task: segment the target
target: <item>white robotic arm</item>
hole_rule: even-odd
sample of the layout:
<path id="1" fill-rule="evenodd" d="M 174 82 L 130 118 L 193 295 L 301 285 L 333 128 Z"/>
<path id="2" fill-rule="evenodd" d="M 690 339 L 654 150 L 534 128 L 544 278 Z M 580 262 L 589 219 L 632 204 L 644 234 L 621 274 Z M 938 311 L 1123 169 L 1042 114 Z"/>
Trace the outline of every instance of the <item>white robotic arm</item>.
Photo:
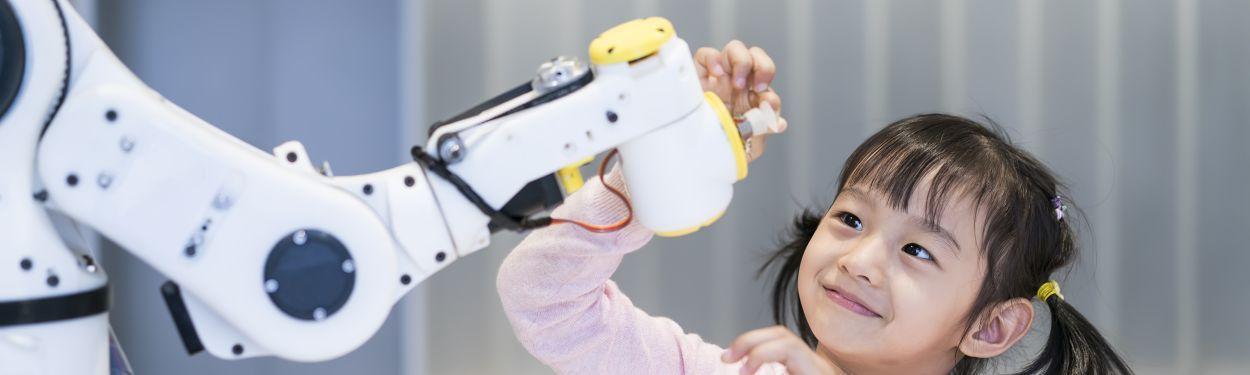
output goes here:
<path id="1" fill-rule="evenodd" d="M 592 67 L 566 57 L 544 63 L 535 79 L 433 128 L 427 146 L 413 148 L 414 162 L 372 174 L 334 178 L 314 168 L 301 144 L 289 141 L 267 154 L 215 128 L 161 97 L 128 71 L 63 0 L 16 0 L 3 2 L 18 27 L 25 63 L 13 104 L 0 122 L 0 233 L 25 239 L 0 246 L 0 278 L 27 286 L 0 291 L 0 362 L 9 353 L 35 367 L 46 358 L 6 349 L 6 338 L 39 336 L 42 328 L 88 320 L 75 329 L 107 336 L 104 306 L 62 319 L 40 319 L 22 310 L 36 304 L 54 310 L 66 304 L 44 301 L 58 296 L 82 303 L 107 295 L 103 273 L 62 247 L 44 223 L 48 206 L 104 235 L 172 279 L 161 289 L 188 350 L 230 359 L 269 355 L 300 361 L 330 360 L 356 349 L 380 327 L 395 302 L 416 285 L 455 260 L 487 246 L 493 229 L 523 230 L 551 223 L 532 215 L 552 207 L 582 182 L 575 168 L 606 150 L 618 149 L 637 219 L 660 235 L 688 234 L 718 218 L 730 201 L 733 183 L 747 175 L 742 134 L 719 99 L 701 91 L 688 47 L 665 19 L 652 18 L 627 22 L 600 35 L 590 46 Z M 73 276 L 73 282 L 49 287 L 16 264 L 34 258 L 50 273 Z M 33 353 L 55 340 L 37 338 L 26 350 Z M 0 11 L 0 38 L 14 35 L 7 29 Z M 6 42 L 0 63 L 16 49 Z M 84 348 L 84 356 L 102 357 L 97 349 Z M 16 318 L 5 321 L 7 305 Z"/>

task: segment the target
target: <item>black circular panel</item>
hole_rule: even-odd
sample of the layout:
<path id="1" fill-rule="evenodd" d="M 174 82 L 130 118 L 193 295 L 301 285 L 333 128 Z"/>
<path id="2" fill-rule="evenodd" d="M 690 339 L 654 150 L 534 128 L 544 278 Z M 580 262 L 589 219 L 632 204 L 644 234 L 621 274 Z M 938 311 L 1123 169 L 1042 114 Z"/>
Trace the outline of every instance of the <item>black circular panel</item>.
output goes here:
<path id="1" fill-rule="evenodd" d="M 272 248 L 264 267 L 264 273 L 261 284 L 275 306 L 288 315 L 301 320 L 319 320 L 327 318 L 339 310 L 346 302 L 353 291 L 355 280 L 355 266 L 354 261 L 344 245 L 331 234 L 313 229 L 307 229 L 294 232 L 286 236 Z"/>
<path id="2" fill-rule="evenodd" d="M 0 118 L 2 118 L 17 97 L 25 72 L 25 49 L 23 33 L 9 1 L 0 1 Z"/>

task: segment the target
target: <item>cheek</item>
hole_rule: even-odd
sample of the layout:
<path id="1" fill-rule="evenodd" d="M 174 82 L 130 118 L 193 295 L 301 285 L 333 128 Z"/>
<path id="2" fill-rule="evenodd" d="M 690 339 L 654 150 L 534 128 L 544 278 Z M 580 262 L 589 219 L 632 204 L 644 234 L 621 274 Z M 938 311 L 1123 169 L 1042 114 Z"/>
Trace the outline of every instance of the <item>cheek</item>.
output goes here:
<path id="1" fill-rule="evenodd" d="M 964 333 L 964 323 L 970 308 L 979 290 L 981 276 L 973 277 L 973 272 L 954 272 L 924 279 L 900 279 L 893 287 L 892 299 L 896 307 L 897 314 L 890 328 L 899 344 L 917 352 L 936 350 L 942 351 L 957 347 Z"/>
<path id="2" fill-rule="evenodd" d="M 832 236 L 828 235 L 823 222 L 806 247 L 799 267 L 797 286 L 799 291 L 807 290 L 817 287 L 814 282 L 823 274 L 836 271 L 837 261 L 840 254 L 841 244 Z"/>
<path id="3" fill-rule="evenodd" d="M 925 281 L 903 286 L 896 286 L 893 290 L 893 298 L 896 314 L 890 328 L 899 345 L 909 347 L 915 352 L 936 347 L 943 349 L 957 344 L 960 331 L 958 326 L 963 315 L 959 313 L 967 309 L 965 301 L 950 298 L 950 290 L 946 289 L 947 285 L 931 281 Z"/>

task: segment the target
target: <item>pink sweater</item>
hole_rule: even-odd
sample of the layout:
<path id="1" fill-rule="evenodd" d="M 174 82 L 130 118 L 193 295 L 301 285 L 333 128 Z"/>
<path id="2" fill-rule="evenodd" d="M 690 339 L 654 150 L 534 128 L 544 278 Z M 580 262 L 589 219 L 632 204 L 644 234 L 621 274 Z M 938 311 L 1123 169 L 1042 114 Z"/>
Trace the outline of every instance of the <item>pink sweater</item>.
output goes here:
<path id="1" fill-rule="evenodd" d="M 496 282 L 505 312 L 520 342 L 535 357 L 561 374 L 673 374 L 738 373 L 742 363 L 726 364 L 720 361 L 723 348 L 703 341 L 698 335 L 684 332 L 672 319 L 651 316 L 635 306 L 610 278 L 626 254 L 640 248 L 652 238 L 653 233 L 635 220 L 622 230 L 611 233 L 593 233 L 571 224 L 557 224 L 533 232 L 510 253 L 502 265 Z M 552 216 L 599 224 L 615 222 L 626 215 L 625 205 L 607 190 L 596 177 L 554 211 Z M 615 169 L 605 177 L 610 185 L 625 192 L 619 171 Z M 760 369 L 759 374 L 784 374 L 786 369 L 779 364 L 769 364 Z"/>

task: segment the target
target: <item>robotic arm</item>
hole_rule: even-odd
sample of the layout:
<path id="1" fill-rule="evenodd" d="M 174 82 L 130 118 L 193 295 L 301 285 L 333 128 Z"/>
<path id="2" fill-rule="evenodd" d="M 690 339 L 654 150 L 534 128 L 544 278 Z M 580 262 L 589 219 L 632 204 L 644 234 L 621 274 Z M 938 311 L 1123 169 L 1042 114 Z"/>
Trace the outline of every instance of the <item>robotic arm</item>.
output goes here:
<path id="1" fill-rule="evenodd" d="M 204 350 L 226 360 L 269 355 L 300 361 L 325 361 L 353 351 L 378 330 L 392 307 L 408 290 L 457 259 L 487 246 L 493 230 L 525 230 L 551 223 L 533 215 L 553 207 L 582 183 L 576 169 L 603 151 L 618 149 L 637 220 L 662 236 L 688 234 L 716 220 L 731 201 L 732 184 L 747 175 L 743 139 L 750 136 L 752 124 L 735 124 L 720 99 L 701 90 L 688 46 L 662 17 L 635 20 L 606 31 L 590 44 L 590 66 L 568 57 L 543 63 L 534 79 L 434 127 L 426 147 L 413 147 L 414 162 L 367 175 L 332 177 L 315 169 L 302 145 L 291 141 L 266 154 L 197 118 L 160 96 L 131 74 L 63 0 L 14 0 L 0 2 L 1 65 L 0 104 L 8 103 L 0 124 L 0 260 L 0 360 L 51 373 L 100 372 L 107 360 L 107 281 L 88 256 L 67 250 L 52 228 L 46 209 L 52 209 L 103 234 L 171 279 L 161 290 L 189 353 Z M 56 365 L 70 341 L 86 363 Z"/>

